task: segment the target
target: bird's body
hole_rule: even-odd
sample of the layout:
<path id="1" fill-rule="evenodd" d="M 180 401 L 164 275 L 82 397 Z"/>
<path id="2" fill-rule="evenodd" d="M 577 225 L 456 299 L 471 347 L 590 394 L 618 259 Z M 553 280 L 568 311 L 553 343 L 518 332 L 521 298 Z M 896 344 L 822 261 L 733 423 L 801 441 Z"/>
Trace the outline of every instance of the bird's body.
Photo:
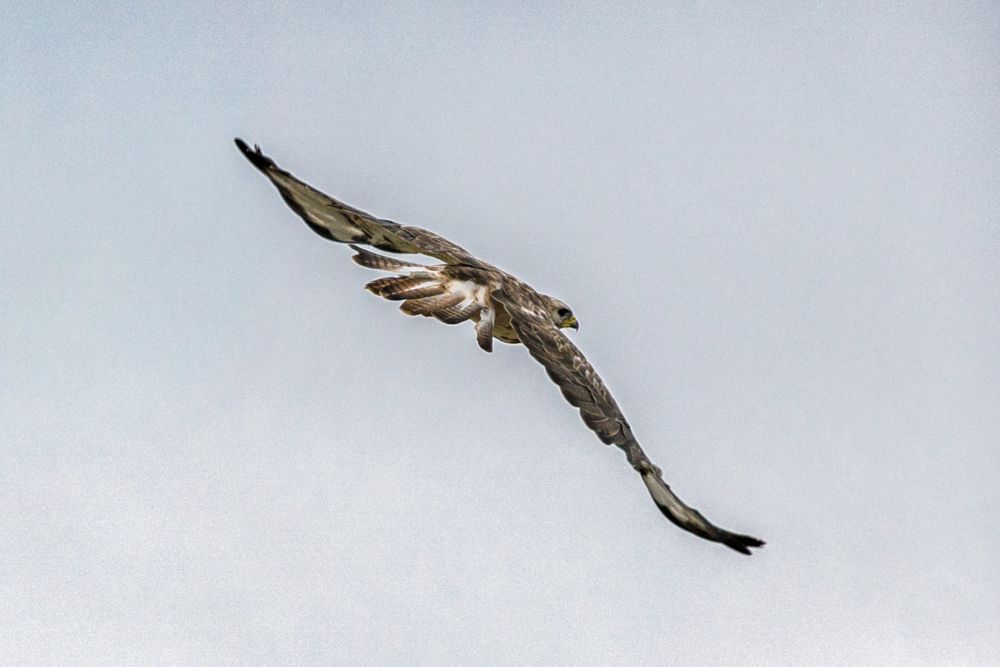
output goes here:
<path id="1" fill-rule="evenodd" d="M 579 327 L 575 315 L 561 300 L 538 292 L 522 281 L 433 232 L 377 218 L 338 201 L 300 181 L 261 153 L 259 148 L 250 149 L 241 139 L 235 142 L 244 155 L 274 183 L 284 200 L 316 233 L 330 240 L 350 244 L 356 253 L 353 260 L 364 267 L 395 274 L 369 282 L 365 287 L 383 298 L 402 302 L 400 308 L 405 314 L 432 317 L 448 324 L 474 321 L 478 346 L 491 352 L 494 338 L 507 343 L 522 343 L 543 366 L 569 402 L 579 410 L 584 421 L 604 443 L 621 447 L 662 513 L 679 527 L 749 555 L 751 548 L 764 545 L 760 539 L 723 530 L 707 521 L 700 513 L 684 504 L 663 481 L 661 470 L 650 461 L 636 439 L 624 415 L 598 374 L 573 342 L 559 329 Z M 393 253 L 420 254 L 440 260 L 443 264 L 423 265 L 365 250 L 362 244 Z"/>

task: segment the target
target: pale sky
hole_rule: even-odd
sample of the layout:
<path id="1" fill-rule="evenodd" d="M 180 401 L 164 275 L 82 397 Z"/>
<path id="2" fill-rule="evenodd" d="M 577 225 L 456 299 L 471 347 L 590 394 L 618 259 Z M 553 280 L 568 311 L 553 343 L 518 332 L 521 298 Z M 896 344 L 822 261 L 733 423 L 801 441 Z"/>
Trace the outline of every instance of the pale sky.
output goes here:
<path id="1" fill-rule="evenodd" d="M 146 3 L 114 10 L 109 3 L 12 3 L 0 10 L 0 148 L 6 160 L 0 185 L 0 345 L 0 663 L 43 664 L 690 665 L 995 664 L 1000 644 L 1000 7 L 995 3 L 704 3 L 592 4 L 408 3 L 407 10 L 367 3 Z M 662 518 L 619 450 L 602 446 L 521 347 L 479 351 L 472 328 L 408 318 L 361 288 L 376 275 L 351 263 L 350 251 L 311 233 L 232 145 L 235 135 L 255 143 L 293 173 L 360 209 L 441 233 L 574 307 L 582 327 L 571 335 L 606 380 L 645 448 L 678 494 L 722 526 L 769 542 L 750 559 L 682 532 Z"/>

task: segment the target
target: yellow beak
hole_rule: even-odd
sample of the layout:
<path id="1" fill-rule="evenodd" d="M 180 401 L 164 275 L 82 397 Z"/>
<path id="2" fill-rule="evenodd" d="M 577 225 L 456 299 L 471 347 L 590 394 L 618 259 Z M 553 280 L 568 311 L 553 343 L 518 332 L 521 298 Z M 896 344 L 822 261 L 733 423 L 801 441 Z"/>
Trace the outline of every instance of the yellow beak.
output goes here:
<path id="1" fill-rule="evenodd" d="M 579 330 L 579 324 L 575 316 L 573 316 L 563 321 L 562 328 L 572 328 L 575 330 Z"/>

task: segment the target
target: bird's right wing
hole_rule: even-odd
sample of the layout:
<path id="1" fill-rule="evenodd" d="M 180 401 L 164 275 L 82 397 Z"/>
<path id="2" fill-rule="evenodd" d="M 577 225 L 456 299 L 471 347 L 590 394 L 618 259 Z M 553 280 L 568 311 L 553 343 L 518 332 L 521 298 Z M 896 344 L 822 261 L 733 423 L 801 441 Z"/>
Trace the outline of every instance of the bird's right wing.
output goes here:
<path id="1" fill-rule="evenodd" d="M 505 308 L 520 339 L 532 356 L 544 366 L 549 376 L 560 388 L 567 401 L 578 408 L 584 421 L 604 443 L 616 445 L 624 451 L 628 461 L 640 475 L 656 505 L 669 520 L 681 528 L 708 540 L 719 542 L 741 553 L 750 554 L 750 549 L 765 544 L 761 539 L 728 531 L 714 525 L 696 510 L 682 502 L 664 481 L 660 468 L 651 462 L 636 440 L 626 419 L 603 381 L 582 353 L 552 322 L 550 316 L 531 288 L 515 280 L 505 280 L 503 287 L 493 292 L 492 298 Z"/>
<path id="2" fill-rule="evenodd" d="M 392 221 L 380 219 L 337 200 L 305 183 L 279 167 L 256 146 L 251 149 L 243 140 L 236 138 L 235 144 L 248 160 L 273 182 L 287 205 L 300 216 L 313 231 L 327 239 L 344 243 L 365 244 L 390 252 L 427 255 L 448 263 L 478 266 L 483 264 L 463 248 L 432 232 L 420 228 L 401 225 Z"/>

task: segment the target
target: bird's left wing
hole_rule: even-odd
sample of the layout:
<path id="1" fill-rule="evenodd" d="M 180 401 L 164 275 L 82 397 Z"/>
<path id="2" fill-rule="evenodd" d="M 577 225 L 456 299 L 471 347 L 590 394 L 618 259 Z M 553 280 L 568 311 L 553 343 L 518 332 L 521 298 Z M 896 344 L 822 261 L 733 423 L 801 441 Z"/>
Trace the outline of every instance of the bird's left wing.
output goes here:
<path id="1" fill-rule="evenodd" d="M 493 292 L 493 299 L 505 308 L 520 339 L 532 356 L 544 366 L 549 376 L 560 388 L 566 399 L 579 410 L 584 421 L 604 443 L 616 445 L 624 451 L 628 461 L 640 475 L 654 501 L 664 515 L 677 526 L 703 538 L 721 543 L 744 554 L 751 554 L 750 548 L 763 546 L 764 542 L 754 537 L 734 533 L 715 526 L 697 511 L 680 500 L 663 480 L 661 470 L 651 462 L 635 438 L 622 412 L 600 377 L 578 348 L 554 325 L 544 306 L 537 298 L 533 290 L 516 280 L 505 280 L 503 287 Z"/>
<path id="2" fill-rule="evenodd" d="M 402 225 L 392 221 L 381 219 L 344 203 L 314 188 L 280 167 L 257 146 L 251 148 L 238 137 L 234 142 L 244 156 L 273 183 L 288 206 L 300 216 L 313 231 L 327 239 L 343 243 L 365 244 L 391 252 L 428 255 L 450 264 L 477 266 L 483 264 L 463 248 L 439 235 L 421 228 Z"/>

